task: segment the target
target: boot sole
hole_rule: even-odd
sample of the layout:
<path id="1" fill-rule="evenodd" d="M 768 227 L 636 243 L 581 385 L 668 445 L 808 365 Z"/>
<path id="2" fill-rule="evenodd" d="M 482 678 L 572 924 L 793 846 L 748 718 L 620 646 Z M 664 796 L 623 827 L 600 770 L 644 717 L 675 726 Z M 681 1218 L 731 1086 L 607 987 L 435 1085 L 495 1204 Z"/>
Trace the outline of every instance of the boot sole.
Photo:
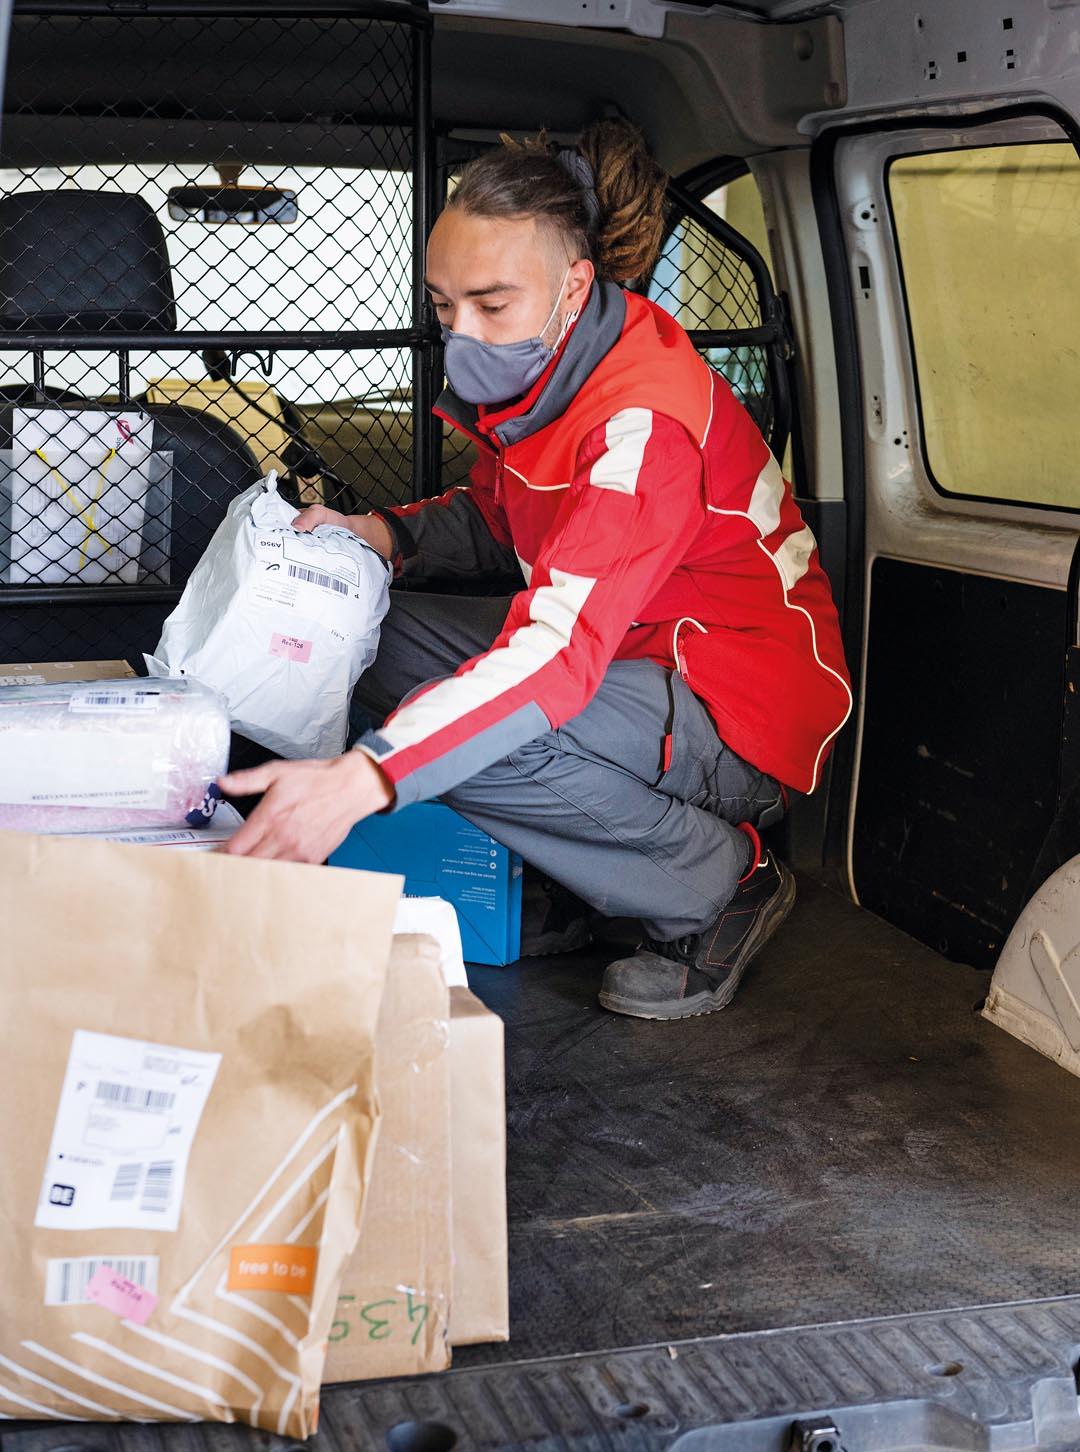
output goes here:
<path id="1" fill-rule="evenodd" d="M 781 886 L 752 929 L 730 974 L 719 988 L 710 993 L 697 994 L 690 998 L 653 1002 L 627 999 L 601 991 L 598 996 L 602 1007 L 623 1015 L 656 1020 L 673 1020 L 699 1016 L 720 1011 L 730 1003 L 750 962 L 775 933 L 790 913 L 796 898 L 795 879 L 789 869 L 778 863 L 781 873 Z"/>

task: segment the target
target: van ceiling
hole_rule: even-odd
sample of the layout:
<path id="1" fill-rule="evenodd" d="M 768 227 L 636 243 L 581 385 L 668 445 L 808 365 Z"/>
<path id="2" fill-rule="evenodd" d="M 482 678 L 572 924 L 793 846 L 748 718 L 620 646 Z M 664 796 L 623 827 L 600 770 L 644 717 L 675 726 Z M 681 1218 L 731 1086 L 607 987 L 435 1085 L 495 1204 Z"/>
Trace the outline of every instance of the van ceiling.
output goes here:
<path id="1" fill-rule="evenodd" d="M 433 109 L 438 125 L 464 134 L 545 127 L 557 134 L 574 135 L 596 117 L 618 110 L 639 122 L 662 164 L 675 175 L 722 155 L 750 155 L 770 148 L 810 144 L 796 126 L 805 115 L 843 106 L 846 96 L 842 22 L 838 16 L 822 16 L 801 22 L 771 23 L 715 11 L 697 14 L 687 6 L 669 14 L 663 39 L 606 29 L 465 17 L 436 12 L 433 58 Z M 785 5 L 791 0 L 758 0 L 758 4 Z"/>

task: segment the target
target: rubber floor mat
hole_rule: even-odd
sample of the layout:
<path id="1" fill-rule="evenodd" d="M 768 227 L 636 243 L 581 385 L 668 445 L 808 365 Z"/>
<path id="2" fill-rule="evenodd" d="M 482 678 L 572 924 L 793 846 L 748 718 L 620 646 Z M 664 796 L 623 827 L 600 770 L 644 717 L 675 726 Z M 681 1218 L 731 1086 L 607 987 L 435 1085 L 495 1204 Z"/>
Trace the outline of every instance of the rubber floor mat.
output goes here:
<path id="1" fill-rule="evenodd" d="M 669 1024 L 618 1018 L 595 1005 L 604 956 L 578 956 L 472 972 L 474 988 L 507 1024 L 511 1341 L 507 1346 L 459 1349 L 457 1366 L 728 1333 L 1080 1293 L 1080 1082 L 977 1016 L 987 975 L 948 961 L 829 890 L 802 879 L 793 915 L 755 962 L 731 1007 L 718 1014 Z"/>

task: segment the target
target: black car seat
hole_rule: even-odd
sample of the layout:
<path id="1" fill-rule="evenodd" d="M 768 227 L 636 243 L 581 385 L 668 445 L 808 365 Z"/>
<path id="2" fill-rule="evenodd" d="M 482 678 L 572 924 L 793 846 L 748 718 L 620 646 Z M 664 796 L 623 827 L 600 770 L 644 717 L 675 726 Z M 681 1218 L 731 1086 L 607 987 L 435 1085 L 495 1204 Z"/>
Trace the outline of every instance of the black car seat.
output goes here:
<path id="1" fill-rule="evenodd" d="M 136 334 L 139 348 L 154 351 L 154 336 L 175 333 L 176 313 L 164 232 L 156 215 L 143 199 L 122 192 L 61 191 L 13 194 L 0 199 L 0 350 L 25 353 L 32 334 L 37 355 L 70 347 L 77 336 L 116 340 L 117 367 L 125 354 L 121 337 Z M 167 538 L 168 582 L 86 584 L 79 581 L 13 584 L 0 577 L 0 662 L 124 657 L 140 667 L 142 653 L 156 647 L 162 625 L 232 498 L 258 480 L 259 468 L 244 440 L 223 421 L 178 404 L 144 407 L 153 419 L 153 450 L 172 454 L 171 525 Z M 42 405 L 74 411 L 84 407 L 119 413 L 136 405 L 42 386 L 43 365 L 34 384 L 0 388 L 0 449 L 11 448 L 14 407 Z"/>

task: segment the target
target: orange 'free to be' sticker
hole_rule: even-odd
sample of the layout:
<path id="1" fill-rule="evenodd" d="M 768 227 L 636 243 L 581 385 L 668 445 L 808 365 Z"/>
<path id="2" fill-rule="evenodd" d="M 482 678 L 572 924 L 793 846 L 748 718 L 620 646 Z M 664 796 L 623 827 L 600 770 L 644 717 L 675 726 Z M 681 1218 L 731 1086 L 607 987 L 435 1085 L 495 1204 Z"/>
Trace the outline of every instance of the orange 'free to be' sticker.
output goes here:
<path id="1" fill-rule="evenodd" d="M 231 1246 L 227 1289 L 231 1291 L 274 1291 L 304 1296 L 312 1294 L 317 1256 L 317 1247 L 289 1244 L 251 1244 Z"/>

